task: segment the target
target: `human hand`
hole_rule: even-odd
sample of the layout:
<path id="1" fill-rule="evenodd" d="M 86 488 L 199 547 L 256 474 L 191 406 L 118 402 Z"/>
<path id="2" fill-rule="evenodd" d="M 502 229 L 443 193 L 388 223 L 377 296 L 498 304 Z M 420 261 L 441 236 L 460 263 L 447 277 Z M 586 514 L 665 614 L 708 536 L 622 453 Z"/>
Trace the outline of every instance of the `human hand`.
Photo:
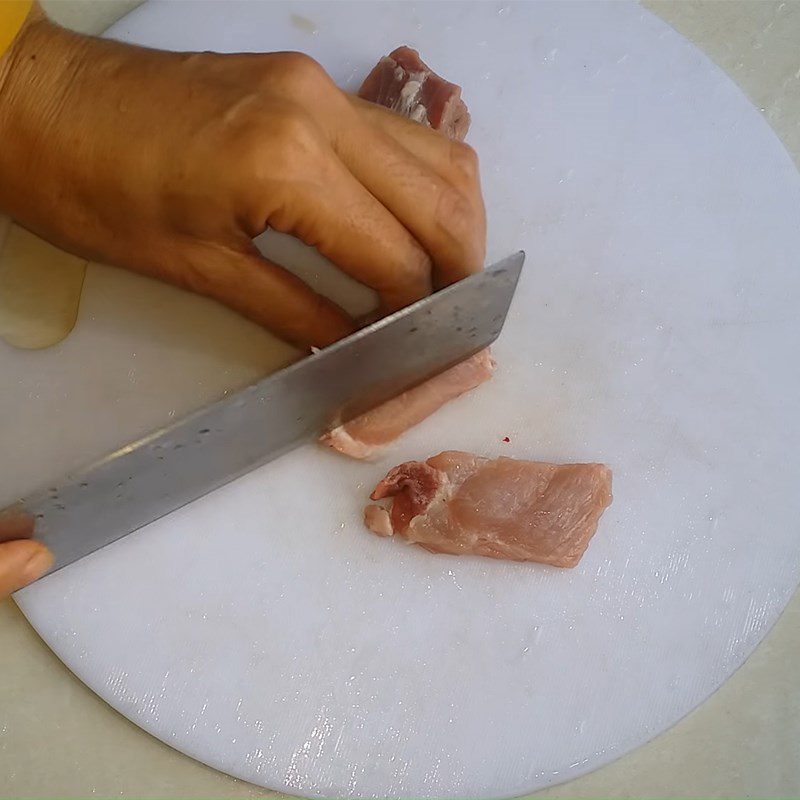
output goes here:
<path id="1" fill-rule="evenodd" d="M 378 292 L 383 313 L 396 309 L 482 268 L 485 249 L 485 219 L 475 154 L 466 146 L 341 92 L 316 62 L 299 54 L 236 55 L 167 53 L 73 35 L 40 18 L 25 28 L 0 68 L 0 209 L 47 240 L 86 258 L 126 267 L 214 298 L 296 344 L 324 346 L 352 331 L 356 323 L 340 308 L 258 253 L 251 239 L 269 227 L 293 235 L 315 247 L 341 269 Z"/>
<path id="2" fill-rule="evenodd" d="M 43 544 L 29 539 L 33 534 L 34 525 L 31 517 L 25 514 L 13 512 L 1 512 L 0 517 L 0 600 L 36 579 L 49 569 L 53 562 L 52 554 Z"/>

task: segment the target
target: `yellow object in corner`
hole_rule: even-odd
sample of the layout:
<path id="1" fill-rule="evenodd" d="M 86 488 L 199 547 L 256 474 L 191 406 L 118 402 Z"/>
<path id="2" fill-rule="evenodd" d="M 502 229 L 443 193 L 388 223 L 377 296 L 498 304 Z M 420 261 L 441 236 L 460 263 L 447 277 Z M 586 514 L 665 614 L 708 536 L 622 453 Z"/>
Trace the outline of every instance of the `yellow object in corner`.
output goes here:
<path id="1" fill-rule="evenodd" d="M 0 56 L 5 51 L 14 39 L 22 26 L 33 4 L 33 0 L 0 0 Z"/>

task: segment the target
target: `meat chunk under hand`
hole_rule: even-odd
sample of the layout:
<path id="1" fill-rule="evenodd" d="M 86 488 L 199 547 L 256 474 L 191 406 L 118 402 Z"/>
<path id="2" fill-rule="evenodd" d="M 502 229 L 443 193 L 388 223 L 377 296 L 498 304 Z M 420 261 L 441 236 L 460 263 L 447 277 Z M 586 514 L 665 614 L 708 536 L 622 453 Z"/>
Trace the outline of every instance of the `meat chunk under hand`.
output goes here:
<path id="1" fill-rule="evenodd" d="M 602 513 L 612 503 L 611 470 L 602 464 L 577 464 L 563 465 L 503 458 L 493 460 L 462 452 L 447 451 L 422 462 L 409 462 L 394 468 L 376 487 L 370 498 L 388 501 L 383 505 L 369 505 L 365 510 L 365 523 L 370 530 L 381 536 L 398 535 L 433 552 L 460 555 L 476 555 L 519 561 L 538 562 L 559 567 L 573 567 L 578 564 L 596 530 Z"/>
<path id="2" fill-rule="evenodd" d="M 492 376 L 495 365 L 488 348 L 418 386 L 411 389 L 350 421 L 327 432 L 320 438 L 320 442 L 346 455 L 361 459 L 369 457 L 438 410 L 441 406 L 483 383 Z"/>
<path id="3" fill-rule="evenodd" d="M 487 349 L 434 378 L 353 420 L 322 435 L 320 442 L 347 456 L 360 459 L 367 458 L 439 409 L 444 404 L 479 385 L 491 377 L 495 366 Z M 428 68 L 413 49 L 403 46 L 381 59 L 366 78 L 359 91 L 359 96 L 442 132 L 452 139 L 463 140 L 469 128 L 470 117 L 458 86 L 443 79 Z"/>
<path id="4" fill-rule="evenodd" d="M 380 105 L 441 132 L 450 138 L 460 141 L 466 136 L 470 123 L 470 116 L 461 96 L 461 87 L 445 80 L 432 71 L 421 59 L 417 51 L 405 45 L 394 50 L 389 56 L 382 58 L 365 79 L 358 93 L 361 98 Z"/>

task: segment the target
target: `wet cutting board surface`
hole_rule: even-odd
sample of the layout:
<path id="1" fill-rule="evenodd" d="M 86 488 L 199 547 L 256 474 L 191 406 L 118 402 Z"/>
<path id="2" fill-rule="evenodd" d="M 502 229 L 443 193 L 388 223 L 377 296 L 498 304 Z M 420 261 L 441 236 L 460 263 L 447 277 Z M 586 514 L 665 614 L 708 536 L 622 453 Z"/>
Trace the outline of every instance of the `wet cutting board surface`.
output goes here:
<path id="1" fill-rule="evenodd" d="M 377 465 L 351 464 L 311 448 L 295 452 L 16 596 L 25 613 L 66 664 L 122 713 L 176 748 L 239 777 L 300 794 L 336 796 L 500 796 L 516 794 L 578 775 L 644 742 L 684 715 L 735 670 L 777 618 L 800 575 L 797 344 L 799 338 L 800 177 L 773 133 L 730 80 L 662 22 L 633 5 L 279 4 L 179 3 L 144 6 L 112 29 L 115 36 L 172 49 L 305 50 L 320 59 L 340 83 L 352 89 L 379 55 L 404 42 L 418 47 L 436 70 L 462 84 L 475 121 L 469 139 L 482 155 L 492 259 L 525 247 L 529 264 L 504 336 L 497 346 L 498 378 L 414 431 Z M 14 469 L 2 482 L 10 496 L 280 363 L 291 354 L 262 332 L 205 301 L 118 271 L 92 267 L 77 327 L 61 346 L 32 355 L 0 347 L 2 374 L 15 376 L 0 391 L 1 417 L 18 421 L 0 430 L 0 443 Z M 446 448 L 556 460 L 605 460 L 615 470 L 615 501 L 580 566 L 573 571 L 435 556 L 363 533 L 359 512 L 369 487 L 389 465 Z M 276 237 L 264 245 L 312 274 L 320 264 Z M 341 280 L 329 288 L 357 306 L 367 301 Z"/>

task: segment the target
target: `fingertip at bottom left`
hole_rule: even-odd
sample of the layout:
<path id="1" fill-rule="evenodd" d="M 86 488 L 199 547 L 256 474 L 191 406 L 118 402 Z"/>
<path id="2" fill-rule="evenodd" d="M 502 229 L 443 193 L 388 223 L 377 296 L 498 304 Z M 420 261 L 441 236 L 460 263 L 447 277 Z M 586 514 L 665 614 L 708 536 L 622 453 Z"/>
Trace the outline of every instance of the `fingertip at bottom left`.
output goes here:
<path id="1" fill-rule="evenodd" d="M 40 577 L 51 568 L 54 558 L 46 546 L 38 542 L 30 540 L 17 540 L 4 543 L 0 545 L 0 597 L 11 593 L 26 586 Z"/>
<path id="2" fill-rule="evenodd" d="M 49 549 L 40 543 L 33 543 L 35 546 L 25 563 L 22 573 L 22 577 L 26 585 L 40 577 L 52 567 L 54 559 L 53 555 Z"/>

